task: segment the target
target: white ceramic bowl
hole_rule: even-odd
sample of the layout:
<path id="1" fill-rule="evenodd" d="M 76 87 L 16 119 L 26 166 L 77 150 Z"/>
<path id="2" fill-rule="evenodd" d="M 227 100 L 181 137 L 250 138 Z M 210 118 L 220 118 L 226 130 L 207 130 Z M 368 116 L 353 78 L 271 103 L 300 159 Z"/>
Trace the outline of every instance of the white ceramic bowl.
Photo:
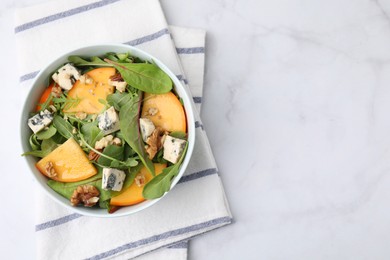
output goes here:
<path id="1" fill-rule="evenodd" d="M 174 90 L 183 101 L 186 114 L 187 122 L 188 141 L 189 143 L 187 152 L 182 164 L 178 176 L 172 181 L 171 189 L 175 186 L 183 174 L 188 164 L 193 151 L 195 139 L 195 122 L 192 103 L 187 89 L 183 86 L 179 80 L 161 61 L 145 52 L 131 46 L 120 44 L 105 44 L 103 45 L 96 45 L 84 47 L 65 54 L 56 59 L 40 71 L 33 82 L 29 93 L 22 109 L 21 122 L 21 139 L 23 151 L 30 151 L 29 138 L 32 133 L 27 124 L 30 113 L 34 111 L 40 97 L 46 87 L 53 72 L 64 63 L 68 62 L 67 58 L 71 55 L 75 55 L 88 57 L 95 56 L 101 56 L 108 52 L 112 52 L 123 53 L 130 52 L 133 56 L 137 56 L 143 60 L 152 61 L 166 73 L 167 73 L 174 83 Z M 129 215 L 137 212 L 149 207 L 161 199 L 149 200 L 143 202 L 136 205 L 124 207 L 112 214 L 108 214 L 106 209 L 92 208 L 87 208 L 82 206 L 74 207 L 70 205 L 70 201 L 54 191 L 46 184 L 48 179 L 35 168 L 35 163 L 39 160 L 32 156 L 24 156 L 32 174 L 38 183 L 38 184 L 46 193 L 50 197 L 63 206 L 73 211 L 83 215 L 98 217 L 106 217 L 108 218 Z"/>

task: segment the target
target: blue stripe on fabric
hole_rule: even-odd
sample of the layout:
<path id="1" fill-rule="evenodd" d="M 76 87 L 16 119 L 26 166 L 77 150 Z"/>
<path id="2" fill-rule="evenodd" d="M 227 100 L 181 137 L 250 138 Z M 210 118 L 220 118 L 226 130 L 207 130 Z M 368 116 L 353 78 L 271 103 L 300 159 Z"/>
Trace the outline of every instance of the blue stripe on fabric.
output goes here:
<path id="1" fill-rule="evenodd" d="M 188 80 L 183 77 L 185 76 L 181 75 L 176 75 L 176 77 L 180 80 L 181 80 L 186 84 L 188 84 Z"/>
<path id="2" fill-rule="evenodd" d="M 194 104 L 195 103 L 199 103 L 197 104 L 202 103 L 202 97 L 193 97 Z"/>
<path id="3" fill-rule="evenodd" d="M 186 241 L 181 241 L 183 242 L 176 243 L 170 246 L 167 247 L 170 249 L 183 249 L 188 247 L 188 242 Z"/>
<path id="4" fill-rule="evenodd" d="M 68 222 L 78 218 L 83 216 L 82 215 L 75 213 L 73 214 L 67 215 L 63 217 L 43 223 L 35 226 L 35 232 L 39 231 L 57 226 Z M 189 181 L 208 176 L 209 175 L 216 174 L 218 169 L 214 168 L 210 168 L 205 170 L 193 173 L 182 177 L 178 183 L 186 182 Z"/>
<path id="5" fill-rule="evenodd" d="M 161 30 L 152 34 L 127 42 L 123 43 L 125 44 L 133 46 L 139 45 L 143 43 L 151 41 L 161 37 L 162 36 L 170 34 L 169 30 L 166 28 L 165 28 Z"/>
<path id="6" fill-rule="evenodd" d="M 180 54 L 196 54 L 203 53 L 205 52 L 205 48 L 203 47 L 193 47 L 191 48 L 176 48 L 177 53 Z"/>
<path id="7" fill-rule="evenodd" d="M 39 73 L 39 71 L 35 71 L 24 75 L 20 77 L 19 81 L 22 82 L 27 80 L 32 79 Z"/>
<path id="8" fill-rule="evenodd" d="M 63 217 L 50 221 L 37 225 L 36 224 L 35 230 L 36 232 L 39 231 L 53 227 L 63 224 L 78 218 L 83 216 L 74 212 L 73 214 L 67 215 Z"/>
<path id="9" fill-rule="evenodd" d="M 60 19 L 71 16 L 104 6 L 120 1 L 121 0 L 104 0 L 100 1 L 89 4 L 58 13 L 38 19 L 18 26 L 14 29 L 15 34 L 35 27 Z"/>
<path id="10" fill-rule="evenodd" d="M 97 260 L 107 258 L 122 252 L 129 249 L 135 248 L 165 239 L 196 231 L 217 225 L 231 223 L 232 219 L 229 217 L 221 217 L 208 221 L 193 225 L 187 227 L 181 228 L 163 233 L 158 235 L 151 236 L 151 237 L 128 243 L 111 250 L 107 251 L 91 257 L 86 259 Z"/>
<path id="11" fill-rule="evenodd" d="M 196 121 L 195 124 L 195 128 L 199 128 L 200 127 L 203 131 L 204 129 L 204 128 L 202 124 L 198 121 Z"/>
<path id="12" fill-rule="evenodd" d="M 125 44 L 133 46 L 139 45 L 146 42 L 152 41 L 164 35 L 169 34 L 169 30 L 166 28 L 159 31 L 149 35 L 144 36 L 134 40 L 124 43 Z M 40 71 L 37 71 L 23 75 L 19 78 L 20 83 L 21 82 L 34 78 L 39 72 Z M 188 82 L 184 79 L 183 81 L 187 84 Z"/>
<path id="13" fill-rule="evenodd" d="M 208 169 L 194 173 L 183 176 L 181 178 L 178 183 L 182 183 L 197 179 L 211 175 L 216 174 L 218 172 L 216 168 L 212 168 Z"/>

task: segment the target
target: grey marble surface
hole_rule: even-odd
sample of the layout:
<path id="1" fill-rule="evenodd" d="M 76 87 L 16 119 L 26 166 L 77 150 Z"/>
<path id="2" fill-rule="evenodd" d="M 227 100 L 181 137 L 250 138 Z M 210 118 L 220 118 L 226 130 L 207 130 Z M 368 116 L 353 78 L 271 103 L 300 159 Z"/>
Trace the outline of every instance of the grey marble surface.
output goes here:
<path id="1" fill-rule="evenodd" d="M 169 24 L 207 29 L 206 69 L 202 116 L 222 177 L 235 221 L 233 225 L 211 232 L 190 242 L 189 259 L 390 259 L 390 253 L 390 28 L 390 2 L 382 0 L 309 1 L 305 0 L 245 1 L 225 0 L 211 1 L 201 0 L 195 1 L 161 0 Z M 3 165 L 1 173 L 0 192 L 2 198 L 0 255 L 15 259 L 31 259 L 34 254 L 34 182 L 25 172 L 25 167 L 15 155 L 19 151 L 17 121 L 21 102 L 17 94 L 17 77 L 13 36 L 13 8 L 43 1 L 37 0 L 5 0 L 0 3 L 1 61 L 2 93 L 0 97 L 1 117 L 5 119 L 1 128 L 1 161 Z"/>

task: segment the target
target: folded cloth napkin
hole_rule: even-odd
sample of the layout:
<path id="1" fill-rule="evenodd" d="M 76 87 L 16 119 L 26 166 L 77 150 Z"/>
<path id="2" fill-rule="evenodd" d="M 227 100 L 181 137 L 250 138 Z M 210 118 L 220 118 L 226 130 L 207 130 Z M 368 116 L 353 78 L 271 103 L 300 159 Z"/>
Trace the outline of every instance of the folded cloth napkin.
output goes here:
<path id="1" fill-rule="evenodd" d="M 203 233 L 231 223 L 232 218 L 209 143 L 198 113 L 196 113 L 196 142 L 192 158 L 185 174 L 173 190 L 158 203 L 147 209 L 130 216 L 111 219 L 104 219 L 81 216 L 61 207 L 41 193 L 37 192 L 36 215 L 37 259 L 127 259 L 141 256 L 142 259 L 186 259 L 187 239 Z M 42 67 L 61 54 L 85 45 L 109 42 L 125 43 L 142 49 L 162 60 L 187 86 L 191 85 L 194 101 L 200 110 L 203 83 L 204 47 L 204 31 L 173 27 L 169 29 L 158 0 L 105 0 L 101 1 L 79 0 L 50 2 L 17 10 L 15 32 L 20 68 L 20 82 L 23 95 L 27 92 L 33 79 Z M 189 76 L 185 76 L 184 69 Z"/>

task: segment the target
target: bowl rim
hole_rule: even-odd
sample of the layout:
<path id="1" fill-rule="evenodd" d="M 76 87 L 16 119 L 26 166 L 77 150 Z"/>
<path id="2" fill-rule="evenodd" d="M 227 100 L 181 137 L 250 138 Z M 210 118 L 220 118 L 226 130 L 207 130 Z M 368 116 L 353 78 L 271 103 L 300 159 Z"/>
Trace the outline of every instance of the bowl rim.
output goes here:
<path id="1" fill-rule="evenodd" d="M 159 198 L 151 200 L 146 200 L 137 205 L 136 209 L 123 211 L 119 210 L 112 214 L 109 214 L 106 209 L 93 209 L 80 206 L 74 207 L 64 202 L 62 196 L 51 189 L 48 185 L 44 185 L 36 174 L 42 175 L 28 159 L 29 156 L 23 156 L 25 162 L 38 185 L 46 194 L 58 204 L 76 213 L 86 216 L 104 218 L 113 218 L 131 215 L 150 207 L 166 196 L 180 180 L 186 170 L 193 153 L 195 141 L 195 135 L 196 131 L 195 126 L 194 106 L 187 86 L 183 85 L 179 79 L 164 63 L 154 56 L 136 47 L 124 44 L 111 43 L 97 44 L 84 46 L 64 53 L 58 56 L 41 69 L 30 84 L 30 87 L 23 103 L 20 121 L 20 139 L 22 151 L 25 152 L 25 143 L 29 136 L 24 134 L 25 130 L 27 126 L 24 115 L 31 112 L 28 101 L 31 97 L 34 91 L 39 88 L 38 83 L 48 78 L 41 79 L 43 74 L 47 73 L 48 68 L 58 63 L 63 64 L 67 62 L 67 57 L 79 52 L 94 51 L 99 52 L 99 48 L 108 49 L 99 55 L 112 51 L 110 49 L 127 49 L 132 55 L 140 57 L 144 60 L 152 61 L 170 77 L 173 82 L 173 90 L 181 93 L 180 97 L 183 101 L 183 105 L 185 112 L 187 122 L 188 144 L 186 155 L 180 167 L 179 173 L 172 182 L 169 191 Z M 124 210 L 133 206 L 123 206 Z M 76 55 L 84 56 L 81 53 Z"/>

